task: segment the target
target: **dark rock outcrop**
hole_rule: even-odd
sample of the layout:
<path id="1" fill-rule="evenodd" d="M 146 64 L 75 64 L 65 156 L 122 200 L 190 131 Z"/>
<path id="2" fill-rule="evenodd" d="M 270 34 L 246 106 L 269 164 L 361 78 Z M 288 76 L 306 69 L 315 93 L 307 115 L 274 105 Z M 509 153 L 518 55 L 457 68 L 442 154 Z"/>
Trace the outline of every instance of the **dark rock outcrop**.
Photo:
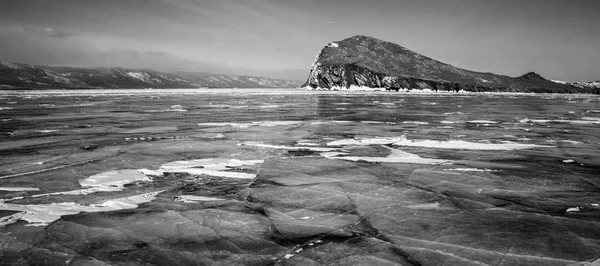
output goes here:
<path id="1" fill-rule="evenodd" d="M 545 79 L 537 74 L 532 72 L 517 78 L 489 73 L 476 72 L 455 67 L 422 55 L 396 44 L 364 36 L 355 36 L 338 42 L 331 42 L 319 52 L 310 70 L 309 76 L 303 87 L 326 89 L 378 88 L 390 90 L 411 89 L 427 89 L 437 91 L 485 91 L 508 92 L 543 92 L 566 93 L 595 93 L 595 90 L 556 83 Z"/>

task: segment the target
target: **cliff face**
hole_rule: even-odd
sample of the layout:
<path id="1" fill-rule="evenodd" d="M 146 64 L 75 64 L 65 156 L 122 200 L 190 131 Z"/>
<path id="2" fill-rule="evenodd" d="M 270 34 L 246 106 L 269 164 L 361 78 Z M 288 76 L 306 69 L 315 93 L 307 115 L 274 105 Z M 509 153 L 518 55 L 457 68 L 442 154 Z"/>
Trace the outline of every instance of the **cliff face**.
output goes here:
<path id="1" fill-rule="evenodd" d="M 355 36 L 338 42 L 332 42 L 320 50 L 310 70 L 308 78 L 303 87 L 318 89 L 381 89 L 394 90 L 421 89 L 439 91 L 457 91 L 462 90 L 471 91 L 542 92 L 558 92 L 562 93 L 575 92 L 594 92 L 594 91 L 549 81 L 534 73 L 529 73 L 517 78 L 489 73 L 476 72 L 455 67 L 430 58 L 409 50 L 399 45 L 364 36 Z"/>

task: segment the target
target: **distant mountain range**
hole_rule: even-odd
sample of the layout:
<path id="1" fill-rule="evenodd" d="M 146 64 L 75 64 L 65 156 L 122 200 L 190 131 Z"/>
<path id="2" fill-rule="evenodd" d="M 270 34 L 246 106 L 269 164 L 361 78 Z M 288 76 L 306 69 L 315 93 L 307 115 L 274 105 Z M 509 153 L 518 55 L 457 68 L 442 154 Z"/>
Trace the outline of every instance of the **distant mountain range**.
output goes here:
<path id="1" fill-rule="evenodd" d="M 150 70 L 115 68 L 82 68 L 70 67 L 38 66 L 16 63 L 0 62 L 0 89 L 35 89 L 58 88 L 185 88 L 197 88 L 201 87 L 214 88 L 273 88 L 277 87 L 288 88 L 296 88 L 301 85 L 301 81 L 275 79 L 250 76 L 227 75 L 195 72 L 185 72 L 169 73 Z"/>
<path id="2" fill-rule="evenodd" d="M 328 43 L 318 54 L 310 70 L 309 77 L 302 87 L 316 89 L 381 89 L 394 90 L 425 89 L 437 91 L 483 91 L 506 92 L 538 92 L 561 93 L 600 93 L 600 87 L 597 82 L 583 83 L 555 82 L 548 80 L 533 72 L 528 73 L 518 77 L 512 77 L 490 73 L 478 72 L 459 68 L 433 59 L 417 53 L 399 45 L 374 38 L 359 35 L 336 42 Z"/>

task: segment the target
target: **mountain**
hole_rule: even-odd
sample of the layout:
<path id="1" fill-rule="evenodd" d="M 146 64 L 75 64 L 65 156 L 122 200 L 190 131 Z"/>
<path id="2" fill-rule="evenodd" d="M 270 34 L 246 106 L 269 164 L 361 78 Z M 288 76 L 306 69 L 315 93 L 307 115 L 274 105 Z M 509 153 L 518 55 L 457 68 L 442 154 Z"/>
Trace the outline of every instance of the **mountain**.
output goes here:
<path id="1" fill-rule="evenodd" d="M 419 54 L 399 45 L 374 38 L 359 35 L 336 42 L 329 43 L 318 53 L 309 73 L 309 77 L 303 86 L 314 89 L 371 89 L 376 88 L 392 90 L 409 89 L 424 89 L 448 91 L 487 91 L 510 92 L 541 92 L 564 93 L 595 93 L 599 91 L 589 88 L 582 88 L 550 81 L 533 72 L 517 77 L 512 77 L 490 73 L 477 72 L 456 67 Z"/>
<path id="2" fill-rule="evenodd" d="M 552 82 L 553 82 L 561 84 L 565 84 L 576 87 L 583 88 L 600 89 L 600 80 L 596 81 L 584 82 L 572 82 L 568 81 L 552 80 Z"/>
<path id="3" fill-rule="evenodd" d="M 4 62 L 0 62 L 0 88 L 10 89 L 21 88 L 41 89 L 46 88 L 196 88 L 200 87 L 217 88 L 263 88 L 286 87 L 298 87 L 302 82 L 249 76 L 225 75 L 206 73 L 183 72 L 177 73 L 168 73 L 151 70 L 146 70 L 118 68 L 88 68 L 41 66 Z"/>
<path id="4" fill-rule="evenodd" d="M 232 88 L 236 87 L 241 88 L 297 88 L 301 83 L 300 81 L 276 79 L 267 78 L 251 76 L 227 75 L 223 75 L 200 72 L 176 72 L 176 74 L 192 82 L 198 86 L 196 87 L 225 88 Z"/>

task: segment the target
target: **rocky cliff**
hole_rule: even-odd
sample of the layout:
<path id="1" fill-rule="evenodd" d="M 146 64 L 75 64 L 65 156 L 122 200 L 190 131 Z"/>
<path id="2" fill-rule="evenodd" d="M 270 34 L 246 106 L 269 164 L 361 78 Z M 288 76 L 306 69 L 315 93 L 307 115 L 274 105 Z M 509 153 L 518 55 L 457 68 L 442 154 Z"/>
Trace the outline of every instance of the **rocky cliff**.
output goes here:
<path id="1" fill-rule="evenodd" d="M 561 84 L 547 80 L 535 73 L 529 73 L 517 78 L 489 73 L 477 72 L 463 69 L 444 63 L 422 55 L 396 44 L 365 36 L 355 36 L 336 42 L 330 43 L 319 51 L 310 70 L 309 76 L 303 87 L 315 89 L 367 89 L 407 90 L 414 89 L 441 91 L 483 91 L 516 92 L 593 93 L 597 90 L 577 87 L 566 84 Z"/>
<path id="2" fill-rule="evenodd" d="M 202 87 L 215 88 L 255 88 L 298 87 L 300 82 L 249 76 L 224 75 L 218 74 L 189 72 L 169 73 L 147 70 L 116 68 L 87 68 L 38 66 L 4 62 L 0 62 L 0 89 L 20 89 L 73 88 L 194 88 Z"/>

